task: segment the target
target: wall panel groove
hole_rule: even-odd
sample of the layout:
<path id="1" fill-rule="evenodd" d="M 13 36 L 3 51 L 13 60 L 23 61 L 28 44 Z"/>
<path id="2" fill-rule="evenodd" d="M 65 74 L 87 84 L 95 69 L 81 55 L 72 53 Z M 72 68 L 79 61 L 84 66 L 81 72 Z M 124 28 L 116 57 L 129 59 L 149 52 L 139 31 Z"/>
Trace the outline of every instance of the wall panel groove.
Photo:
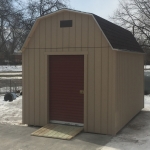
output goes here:
<path id="1" fill-rule="evenodd" d="M 85 116 L 84 120 L 85 124 L 85 131 L 106 134 L 115 134 L 129 119 L 134 114 L 141 108 L 142 102 L 138 97 L 142 98 L 141 94 L 134 96 L 132 90 L 135 87 L 130 85 L 135 83 L 143 86 L 142 82 L 138 80 L 138 77 L 134 77 L 135 73 L 139 73 L 139 68 L 141 69 L 143 64 L 139 62 L 135 63 L 136 60 L 142 57 L 138 54 L 139 58 L 133 54 L 125 53 L 114 51 L 110 48 L 108 43 L 91 15 L 77 13 L 66 11 L 59 13 L 50 17 L 45 18 L 40 21 L 29 43 L 29 47 L 24 53 L 23 63 L 27 63 L 23 67 L 24 73 L 23 71 L 24 80 L 23 84 L 25 88 L 24 91 L 25 94 L 23 102 L 23 119 L 25 123 L 36 125 L 45 125 L 49 121 L 48 114 L 48 106 L 47 85 L 46 80 L 48 73 L 47 57 L 49 54 L 54 55 L 84 55 L 86 64 L 85 68 L 88 75 L 84 80 L 86 86 L 83 90 L 88 89 L 84 100 L 86 109 L 84 111 Z M 60 28 L 60 20 L 73 20 L 73 27 Z M 138 99 L 136 109 L 128 108 L 129 112 L 127 113 L 124 107 L 129 105 L 133 107 L 132 99 Z M 141 88 L 136 88 L 134 92 L 140 93 Z M 140 79 L 143 79 L 142 73 L 140 73 Z M 135 72 L 131 68 L 135 67 Z M 32 39 L 35 44 L 32 44 Z M 126 96 L 125 93 L 129 93 Z"/>
<path id="2" fill-rule="evenodd" d="M 141 74 L 142 70 L 144 71 L 143 66 L 139 64 L 143 64 L 143 59 L 142 55 L 136 54 L 127 53 L 123 52 L 117 52 L 117 72 L 118 76 L 117 85 L 117 101 L 116 105 L 117 109 L 116 114 L 116 132 L 118 131 L 129 121 L 143 108 L 142 102 L 143 102 L 144 95 L 142 91 L 143 91 L 143 86 L 142 89 L 140 85 L 143 85 L 143 75 Z"/>
<path id="3" fill-rule="evenodd" d="M 35 44 L 34 48 L 35 46 L 34 50 L 35 49 L 34 53 L 35 57 L 34 66 L 35 64 L 34 72 L 35 70 L 35 81 L 34 85 L 35 89 L 35 125 L 39 125 L 40 123 L 40 81 L 39 83 L 40 79 L 40 73 L 39 69 L 40 71 L 39 65 L 40 67 L 40 48 L 39 50 L 40 44 L 39 46 L 40 40 L 40 29 L 38 25 L 37 31 L 35 33 Z"/>

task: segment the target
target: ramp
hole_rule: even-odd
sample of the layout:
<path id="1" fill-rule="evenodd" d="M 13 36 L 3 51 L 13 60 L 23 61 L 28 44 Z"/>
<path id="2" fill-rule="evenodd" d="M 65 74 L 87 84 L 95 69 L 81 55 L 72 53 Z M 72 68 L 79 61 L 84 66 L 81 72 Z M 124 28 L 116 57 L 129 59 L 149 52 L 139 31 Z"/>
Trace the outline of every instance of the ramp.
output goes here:
<path id="1" fill-rule="evenodd" d="M 83 130 L 83 127 L 71 126 L 67 125 L 53 124 L 48 124 L 43 127 L 37 130 L 30 135 L 35 136 L 37 136 L 51 138 L 55 138 L 60 139 L 69 140 L 76 136 L 78 134 Z"/>

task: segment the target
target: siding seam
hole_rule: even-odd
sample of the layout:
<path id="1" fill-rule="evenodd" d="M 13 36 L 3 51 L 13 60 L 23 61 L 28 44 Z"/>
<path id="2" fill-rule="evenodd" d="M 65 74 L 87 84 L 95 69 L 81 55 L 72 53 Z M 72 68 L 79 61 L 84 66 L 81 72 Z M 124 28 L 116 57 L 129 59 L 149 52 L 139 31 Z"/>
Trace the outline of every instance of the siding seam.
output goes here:
<path id="1" fill-rule="evenodd" d="M 35 76 L 35 53 L 35 49 L 32 50 L 34 50 L 33 53 L 34 51 L 33 61 L 34 59 L 34 65 L 33 63 L 34 70 L 33 68 L 34 72 L 33 71 L 34 78 Z M 34 126 L 35 124 L 35 87 L 34 89 L 34 101 L 33 99 L 34 103 L 34 112 L 33 110 L 34 114 Z M 34 32 L 34 49 L 35 48 L 35 34 Z M 34 81 L 34 85 L 35 83 L 35 78 L 34 79 L 33 77 Z"/>
<path id="2" fill-rule="evenodd" d="M 102 130 L 102 124 L 101 126 L 102 118 L 102 47 L 101 50 L 101 93 L 100 106 L 100 133 Z M 101 48 L 102 46 L 102 31 L 101 33 Z"/>
<path id="3" fill-rule="evenodd" d="M 68 42 L 69 48 L 68 46 L 68 51 L 70 51 L 69 46 L 70 48 L 70 27 L 69 29 L 69 38 Z M 70 11 L 69 13 L 69 21 L 70 19 Z"/>
<path id="4" fill-rule="evenodd" d="M 29 125 L 30 123 L 30 98 L 29 94 L 30 96 L 30 91 L 28 87 L 28 106 L 29 110 L 28 115 L 29 113 L 29 119 L 28 117 L 29 121 Z M 29 87 L 30 79 L 29 76 L 30 78 L 29 73 L 29 50 L 28 53 L 28 85 Z M 29 48 L 29 45 L 28 46 Z"/>
<path id="5" fill-rule="evenodd" d="M 107 102 L 107 135 L 108 133 L 109 128 L 108 130 L 109 126 L 108 127 L 109 122 L 109 116 L 110 118 L 109 114 L 110 108 L 109 109 L 109 104 L 110 100 L 108 99 L 110 98 L 109 95 L 109 86 L 110 86 L 109 82 L 110 78 L 109 80 L 110 72 L 109 66 L 110 62 L 109 57 L 110 59 L 109 55 L 110 51 L 109 53 L 109 47 L 108 50 L 108 69 L 107 67 L 108 71 L 108 79 L 107 88 L 108 86 L 107 91 L 108 95 Z"/>
<path id="6" fill-rule="evenodd" d="M 52 49 L 52 18 L 50 18 L 50 38 L 51 42 L 50 49 Z"/>
<path id="7" fill-rule="evenodd" d="M 83 43 L 82 40 L 82 19 L 83 15 L 81 13 L 81 48 Z M 82 51 L 83 51 L 82 47 L 81 50 Z"/>
<path id="8" fill-rule="evenodd" d="M 76 12 L 75 14 L 75 44 L 76 46 Z M 75 51 L 76 51 L 76 47 L 75 46 Z"/>
<path id="9" fill-rule="evenodd" d="M 46 71 L 45 60 L 45 55 L 44 58 L 44 91 L 46 91 L 45 86 L 46 84 L 45 79 L 46 81 L 45 76 Z M 46 119 L 47 117 L 47 111 L 46 113 L 47 109 L 46 110 L 47 106 L 46 106 L 48 99 L 47 101 L 46 96 L 44 92 L 45 105 L 44 108 L 45 106 L 45 114 L 46 116 L 45 117 L 46 121 L 45 119 L 46 123 L 47 123 L 47 119 Z M 46 46 L 46 25 L 47 23 L 45 18 L 45 45 L 44 52 L 46 52 L 46 48 L 45 50 Z M 56 35 L 56 40 L 57 38 L 57 33 Z M 57 39 L 56 41 L 56 46 L 57 44 Z M 56 14 L 56 16 L 57 16 L 57 15 Z"/>
<path id="10" fill-rule="evenodd" d="M 64 39 L 63 41 L 64 33 L 64 28 L 62 28 L 62 50 L 64 53 Z M 63 11 L 62 15 L 63 21 L 64 19 L 64 13 Z"/>
<path id="11" fill-rule="evenodd" d="M 89 114 L 88 116 L 89 112 L 89 96 L 88 92 L 89 88 L 89 77 L 88 73 L 89 67 L 88 69 L 89 63 L 89 54 L 87 57 L 87 107 L 88 105 L 87 112 L 87 130 L 89 130 Z M 89 30 L 87 31 L 88 37 L 89 35 Z M 88 27 L 89 28 L 89 24 L 88 25 L 87 23 Z M 89 51 L 88 47 L 87 50 Z M 89 17 L 88 16 L 88 18 L 89 18 Z M 88 20 L 89 22 L 89 19 Z M 88 42 L 88 39 L 87 40 Z M 88 46 L 88 43 L 87 44 Z"/>
<path id="12" fill-rule="evenodd" d="M 58 15 L 56 15 L 56 24 L 57 22 L 56 29 L 56 48 L 58 44 L 58 28 L 57 30 L 58 24 Z M 46 34 L 46 31 L 45 32 Z M 45 39 L 46 39 L 46 38 L 45 37 Z M 57 50 L 56 51 L 57 53 Z"/>
<path id="13" fill-rule="evenodd" d="M 96 99 L 95 101 L 96 95 L 95 97 L 96 94 L 95 93 L 97 92 L 94 92 L 94 126 L 94 131 L 96 131 L 95 122 L 96 118 L 95 120 L 96 116 L 95 109 L 95 105 Z M 95 48 L 94 49 L 94 70 L 96 69 L 95 66 L 96 62 L 95 64 Z M 95 81 L 96 81 L 95 78 L 95 74 L 96 76 L 95 70 L 94 73 L 94 90 L 95 91 L 95 84 L 96 86 Z M 94 43 L 93 43 L 95 47 L 95 25 L 94 23 L 94 25 Z"/>
<path id="14" fill-rule="evenodd" d="M 41 57 L 40 56 L 40 48 L 39 49 L 39 92 L 40 90 L 40 85 L 41 87 L 40 80 L 41 76 L 40 75 L 40 67 L 41 69 L 40 61 Z M 41 101 L 40 103 L 40 91 L 39 93 L 39 123 L 41 126 L 41 121 L 40 117 L 41 119 L 40 114 L 41 114 L 40 105 Z M 39 35 L 40 36 L 41 22 L 39 22 Z M 40 40 L 41 42 L 40 38 L 39 36 L 39 47 L 40 47 Z"/>

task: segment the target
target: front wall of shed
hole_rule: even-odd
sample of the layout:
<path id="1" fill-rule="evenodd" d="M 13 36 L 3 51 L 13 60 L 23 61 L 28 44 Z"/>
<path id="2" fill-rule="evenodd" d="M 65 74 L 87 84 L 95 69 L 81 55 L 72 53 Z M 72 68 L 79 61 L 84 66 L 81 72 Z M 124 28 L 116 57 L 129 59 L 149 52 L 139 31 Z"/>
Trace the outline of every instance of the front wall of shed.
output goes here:
<path id="1" fill-rule="evenodd" d="M 113 134 L 113 129 L 114 107 L 114 103 L 113 86 L 114 82 L 113 78 L 114 72 L 115 55 L 109 46 L 106 40 L 92 16 L 84 14 L 77 13 L 65 11 L 64 12 L 58 13 L 52 16 L 42 19 L 39 23 L 29 43 L 28 47 L 23 53 L 23 75 L 24 79 L 23 84 L 23 122 L 27 124 L 34 125 L 38 125 L 42 126 L 49 122 L 49 118 L 48 113 L 49 113 L 47 93 L 46 94 L 47 88 L 47 57 L 44 53 L 67 53 L 72 54 L 80 52 L 87 52 L 87 61 L 85 65 L 85 71 L 87 75 L 84 80 L 85 84 L 84 107 L 84 130 L 90 132 L 100 133 L 107 134 Z M 73 20 L 73 27 L 69 28 L 60 28 L 59 24 L 60 20 Z"/>
<path id="2" fill-rule="evenodd" d="M 117 65 L 116 79 L 116 110 L 115 121 L 116 133 L 135 116 L 144 106 L 144 62 L 144 58 L 143 54 L 138 54 L 127 52 L 116 52 L 116 61 Z"/>

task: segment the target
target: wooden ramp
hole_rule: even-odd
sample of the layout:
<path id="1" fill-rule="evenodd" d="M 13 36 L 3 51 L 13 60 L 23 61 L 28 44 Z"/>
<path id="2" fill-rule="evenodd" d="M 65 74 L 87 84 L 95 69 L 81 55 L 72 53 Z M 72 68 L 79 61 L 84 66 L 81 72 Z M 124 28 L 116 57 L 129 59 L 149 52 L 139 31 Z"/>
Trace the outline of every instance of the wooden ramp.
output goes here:
<path id="1" fill-rule="evenodd" d="M 54 124 L 48 124 L 43 127 L 37 130 L 30 135 L 37 136 L 51 138 L 56 138 L 60 139 L 69 140 L 71 139 L 78 134 L 83 130 L 83 127 L 71 126 L 66 125 Z"/>

